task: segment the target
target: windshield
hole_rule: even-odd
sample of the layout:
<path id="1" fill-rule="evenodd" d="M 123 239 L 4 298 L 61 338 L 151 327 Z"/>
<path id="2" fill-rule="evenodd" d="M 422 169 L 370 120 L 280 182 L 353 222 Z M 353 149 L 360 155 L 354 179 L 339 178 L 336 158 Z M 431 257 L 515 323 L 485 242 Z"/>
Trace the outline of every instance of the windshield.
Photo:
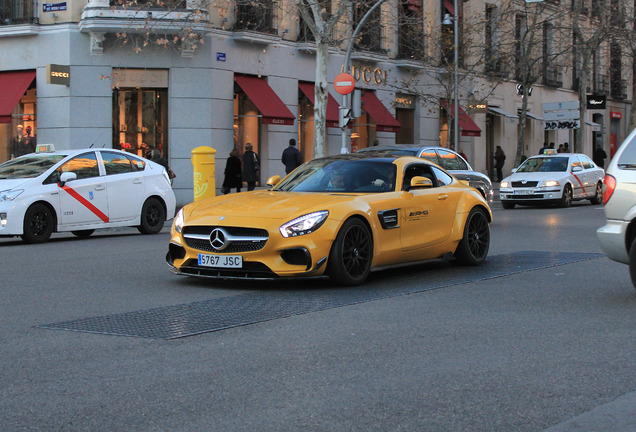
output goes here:
<path id="1" fill-rule="evenodd" d="M 519 168 L 516 172 L 563 172 L 567 171 L 569 157 L 534 157 L 526 160 Z"/>
<path id="2" fill-rule="evenodd" d="M 307 163 L 301 166 L 279 184 L 274 190 L 279 191 L 313 192 L 373 193 L 391 191 L 395 189 L 396 166 L 389 162 L 319 159 Z"/>
<path id="3" fill-rule="evenodd" d="M 34 178 L 42 174 L 57 163 L 66 157 L 65 155 L 40 154 L 38 155 L 30 155 L 16 158 L 8 161 L 0 165 L 0 179 L 9 179 Z"/>

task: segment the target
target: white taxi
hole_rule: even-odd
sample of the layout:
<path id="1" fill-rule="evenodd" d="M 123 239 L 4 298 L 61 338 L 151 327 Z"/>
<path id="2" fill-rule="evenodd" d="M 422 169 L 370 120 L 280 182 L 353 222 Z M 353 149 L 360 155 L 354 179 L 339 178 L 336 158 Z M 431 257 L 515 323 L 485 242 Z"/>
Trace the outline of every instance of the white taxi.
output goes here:
<path id="1" fill-rule="evenodd" d="M 88 149 L 55 151 L 52 145 L 39 145 L 38 149 L 43 151 L 22 156 L 0 164 L 0 236 L 21 236 L 24 241 L 30 243 L 39 243 L 47 241 L 53 232 L 70 232 L 79 237 L 91 236 L 95 229 L 128 226 L 133 226 L 146 235 L 160 232 L 167 217 L 171 220 L 175 212 L 176 201 L 167 172 L 163 166 L 132 154 L 112 149 Z"/>
<path id="2" fill-rule="evenodd" d="M 516 205 L 557 204 L 562 207 L 569 207 L 573 200 L 589 200 L 593 204 L 602 204 L 604 170 L 596 165 L 588 156 L 578 153 L 558 153 L 554 152 L 531 157 L 527 159 L 508 177 L 501 181 L 499 196 L 504 209 L 512 209 Z"/>

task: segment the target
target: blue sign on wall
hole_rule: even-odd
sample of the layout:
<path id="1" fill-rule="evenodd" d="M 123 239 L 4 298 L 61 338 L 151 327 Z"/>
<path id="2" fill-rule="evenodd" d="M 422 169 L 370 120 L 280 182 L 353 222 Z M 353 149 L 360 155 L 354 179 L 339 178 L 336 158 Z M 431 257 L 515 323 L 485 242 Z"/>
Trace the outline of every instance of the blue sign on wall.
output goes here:
<path id="1" fill-rule="evenodd" d="M 217 61 L 221 61 L 225 62 L 226 60 L 226 53 L 222 52 L 217 52 L 216 55 L 216 59 Z"/>
<path id="2" fill-rule="evenodd" d="M 44 3 L 43 6 L 43 12 L 48 12 L 63 11 L 67 10 L 67 3 L 65 2 L 61 2 L 59 3 Z"/>

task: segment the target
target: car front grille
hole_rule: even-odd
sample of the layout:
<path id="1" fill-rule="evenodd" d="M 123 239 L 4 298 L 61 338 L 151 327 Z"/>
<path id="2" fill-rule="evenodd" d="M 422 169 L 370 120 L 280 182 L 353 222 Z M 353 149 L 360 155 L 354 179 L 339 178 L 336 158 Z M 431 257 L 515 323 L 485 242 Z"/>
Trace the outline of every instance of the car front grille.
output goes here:
<path id="1" fill-rule="evenodd" d="M 239 227 L 211 226 L 186 226 L 183 231 L 183 236 L 186 243 L 189 247 L 202 251 L 218 253 L 225 253 L 229 254 L 234 253 L 251 252 L 261 250 L 267 242 L 268 238 L 268 231 L 264 229 Z M 230 240 L 228 245 L 224 249 L 220 250 L 214 248 L 211 243 L 210 238 L 212 231 L 217 228 L 221 228 L 231 237 L 241 239 L 235 240 Z"/>
<path id="2" fill-rule="evenodd" d="M 251 262 L 243 261 L 243 268 L 214 268 L 199 266 L 196 259 L 189 259 L 176 271 L 180 274 L 213 278 L 244 279 L 265 279 L 269 280 L 279 278 L 269 267 L 264 264 L 259 262 Z"/>
<path id="3" fill-rule="evenodd" d="M 538 185 L 538 181 L 528 181 L 525 183 L 524 183 L 520 181 L 515 181 L 511 183 L 512 187 L 535 187 Z"/>

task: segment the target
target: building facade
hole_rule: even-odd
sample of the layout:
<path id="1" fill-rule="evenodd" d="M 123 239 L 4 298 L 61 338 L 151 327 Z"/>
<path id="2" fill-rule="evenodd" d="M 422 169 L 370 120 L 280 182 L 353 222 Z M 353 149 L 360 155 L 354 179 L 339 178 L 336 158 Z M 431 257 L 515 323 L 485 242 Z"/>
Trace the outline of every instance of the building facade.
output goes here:
<path id="1" fill-rule="evenodd" d="M 52 143 L 58 148 L 113 147 L 144 155 L 157 148 L 177 176 L 174 187 L 180 206 L 193 200 L 192 149 L 208 145 L 216 150 L 216 186 L 221 187 L 225 161 L 231 149 L 251 143 L 261 159 L 261 185 L 269 176 L 285 174 L 280 155 L 293 137 L 306 161 L 313 157 L 314 84 L 316 80 L 316 46 L 310 31 L 289 0 L 281 2 L 225 2 L 201 8 L 192 0 L 131 7 L 124 2 L 104 0 L 71 0 L 49 3 L 9 0 L 0 17 L 0 162 L 13 157 L 22 142 Z M 457 12 L 449 1 L 388 0 L 367 23 L 364 35 L 354 41 L 352 62 L 356 88 L 362 90 L 362 113 L 343 131 L 349 152 L 378 143 L 410 143 L 451 146 L 449 92 L 458 91 L 460 139 L 458 144 L 476 170 L 492 175 L 494 147 L 500 145 L 508 155 L 505 170 L 513 168 L 520 132 L 519 114 L 524 105 L 513 67 L 485 61 L 479 70 L 462 71 L 463 81 L 454 86 L 444 63 L 444 17 L 484 16 L 484 47 L 495 46 L 496 32 L 488 31 L 489 4 L 480 1 L 467 3 Z M 575 150 L 591 155 L 594 144 L 603 145 L 608 153 L 625 138 L 630 111 L 629 67 L 617 60 L 616 46 L 609 41 L 600 47 L 588 83 L 590 94 L 604 96 L 602 108 L 587 110 L 584 125 L 549 120 L 544 107 L 578 100 L 576 68 L 550 68 L 549 78 L 536 81 L 528 98 L 523 146 L 524 155 L 536 154 L 545 141 L 573 144 L 576 132 L 584 134 L 583 147 Z M 353 24 L 341 28 L 342 39 L 330 48 L 326 70 L 330 85 L 326 114 L 328 154 L 341 153 L 343 130 L 338 127 L 338 106 L 342 100 L 331 84 L 342 68 Z M 354 24 L 362 12 L 353 7 L 348 17 Z M 464 25 L 463 32 L 475 31 Z"/>

